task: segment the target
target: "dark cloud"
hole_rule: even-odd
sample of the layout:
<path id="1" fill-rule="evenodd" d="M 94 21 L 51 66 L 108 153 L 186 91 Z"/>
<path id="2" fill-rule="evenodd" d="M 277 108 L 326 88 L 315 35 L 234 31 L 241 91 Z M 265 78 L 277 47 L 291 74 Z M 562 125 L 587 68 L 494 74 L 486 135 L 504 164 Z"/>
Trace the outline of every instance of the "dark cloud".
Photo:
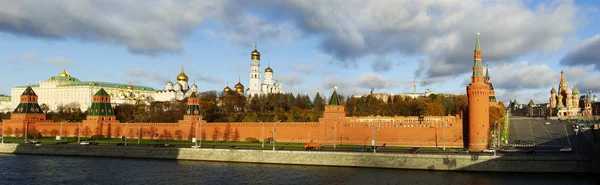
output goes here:
<path id="1" fill-rule="evenodd" d="M 198 3 L 194 1 L 145 1 L 139 0 L 117 1 L 72 1 L 66 0 L 46 1 L 24 0 L 9 0 L 1 2 L 0 11 L 0 31 L 22 36 L 54 40 L 68 40 L 72 39 L 121 45 L 125 46 L 132 53 L 148 55 L 153 55 L 165 52 L 181 52 L 183 49 L 181 45 L 182 39 L 187 36 L 190 32 L 204 21 L 210 3 Z"/>
<path id="2" fill-rule="evenodd" d="M 600 71 L 600 35 L 597 35 L 587 39 L 580 45 L 569 51 L 567 55 L 560 60 L 560 64 L 570 66 L 579 66 L 577 65 L 586 66 L 593 66 L 595 70 Z"/>
<path id="3" fill-rule="evenodd" d="M 378 56 L 373 62 L 372 66 L 374 71 L 379 72 L 386 72 L 391 70 L 395 68 L 395 62 L 394 62 L 388 58 L 383 56 Z"/>

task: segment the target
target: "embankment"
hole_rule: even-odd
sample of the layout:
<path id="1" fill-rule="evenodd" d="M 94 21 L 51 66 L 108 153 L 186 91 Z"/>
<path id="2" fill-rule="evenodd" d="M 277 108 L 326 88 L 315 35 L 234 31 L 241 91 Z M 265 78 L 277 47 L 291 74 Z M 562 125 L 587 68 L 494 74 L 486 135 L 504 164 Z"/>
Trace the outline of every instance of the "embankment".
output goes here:
<path id="1" fill-rule="evenodd" d="M 365 153 L 339 152 L 280 151 L 260 150 L 210 149 L 175 148 L 131 147 L 105 146 L 48 145 L 0 144 L 0 153 L 13 154 L 32 154 L 117 157 L 146 158 L 213 161 L 258 163 L 333 166 L 362 167 L 432 170 L 469 171 L 518 172 L 553 172 L 598 173 L 598 159 L 594 160 L 590 157 L 580 156 L 503 156 L 475 155 L 419 154 Z"/>

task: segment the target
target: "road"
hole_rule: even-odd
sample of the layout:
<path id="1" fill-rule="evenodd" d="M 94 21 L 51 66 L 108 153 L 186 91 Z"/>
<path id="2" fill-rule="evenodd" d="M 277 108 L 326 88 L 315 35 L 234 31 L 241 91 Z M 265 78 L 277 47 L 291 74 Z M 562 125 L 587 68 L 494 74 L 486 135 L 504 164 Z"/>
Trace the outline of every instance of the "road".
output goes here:
<path id="1" fill-rule="evenodd" d="M 566 147 L 570 147 L 574 150 L 583 151 L 588 151 L 593 148 L 590 131 L 580 131 L 576 134 L 573 127 L 576 123 L 567 121 L 548 120 L 540 118 L 511 117 L 510 122 L 508 146 L 524 149 L 531 149 L 543 151 L 556 151 L 561 148 Z"/>

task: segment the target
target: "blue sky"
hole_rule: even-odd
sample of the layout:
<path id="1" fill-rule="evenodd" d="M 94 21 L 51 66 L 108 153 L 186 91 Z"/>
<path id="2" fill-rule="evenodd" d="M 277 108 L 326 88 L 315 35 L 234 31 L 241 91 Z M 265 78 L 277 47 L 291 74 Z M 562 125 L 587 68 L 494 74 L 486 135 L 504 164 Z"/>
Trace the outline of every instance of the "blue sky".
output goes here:
<path id="1" fill-rule="evenodd" d="M 596 1 L 436 1 L 288 1 L 121 1 L 9 1 L 0 6 L 0 75 L 0 94 L 9 94 L 12 87 L 38 82 L 57 74 L 65 67 L 71 75 L 82 80 L 140 84 L 162 89 L 167 80 L 173 81 L 183 65 L 191 83 L 196 81 L 200 91 L 222 90 L 228 83 L 232 86 L 240 79 L 247 86 L 251 52 L 256 40 L 261 56 L 261 66 L 263 70 L 270 64 L 275 76 L 283 85 L 286 92 L 314 95 L 318 92 L 329 94 L 335 85 L 343 95 L 368 93 L 372 87 L 378 93 L 396 93 L 412 92 L 411 80 L 427 81 L 426 85 L 417 87 L 420 93 L 428 89 L 440 93 L 463 94 L 470 79 L 475 33 L 480 32 L 484 64 L 489 64 L 499 100 L 506 102 L 515 96 L 521 103 L 532 99 L 537 102 L 547 102 L 551 86 L 559 83 L 560 70 L 565 70 L 570 87 L 600 91 L 600 29 L 600 4 Z"/>

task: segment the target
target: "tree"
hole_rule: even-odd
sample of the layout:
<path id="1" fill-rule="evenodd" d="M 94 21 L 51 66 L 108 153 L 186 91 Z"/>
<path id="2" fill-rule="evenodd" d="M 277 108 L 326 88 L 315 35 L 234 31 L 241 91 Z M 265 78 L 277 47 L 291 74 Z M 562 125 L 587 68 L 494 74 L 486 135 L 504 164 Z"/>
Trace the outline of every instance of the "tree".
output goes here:
<path id="1" fill-rule="evenodd" d="M 5 134 L 9 135 L 7 136 L 12 136 L 13 133 L 13 129 L 10 127 L 9 127 L 6 129 L 6 133 Z"/>
<path id="2" fill-rule="evenodd" d="M 238 128 L 236 128 L 232 138 L 232 140 L 237 142 L 238 140 L 239 142 L 240 134 L 238 130 Z"/>
<path id="3" fill-rule="evenodd" d="M 129 128 L 128 134 L 127 132 L 129 138 L 131 138 L 135 137 L 136 133 L 135 135 L 135 132 L 133 128 Z M 139 137 L 139 134 L 138 135 Z"/>
<path id="4" fill-rule="evenodd" d="M 121 126 L 118 126 L 116 127 L 114 132 L 115 136 L 120 137 L 122 136 L 122 130 Z"/>
<path id="5" fill-rule="evenodd" d="M 43 103 L 40 105 L 40 107 L 45 114 L 47 114 L 49 110 L 49 106 L 47 104 Z"/>
<path id="6" fill-rule="evenodd" d="M 175 131 L 175 138 L 179 141 L 181 141 L 183 138 L 183 131 L 179 129 Z"/>
<path id="7" fill-rule="evenodd" d="M 92 130 L 88 127 L 90 126 L 85 126 L 82 132 L 82 133 L 86 139 L 88 137 L 91 131 Z"/>
<path id="8" fill-rule="evenodd" d="M 60 132 L 56 129 L 52 129 L 50 132 L 50 135 L 53 137 L 57 136 L 59 133 Z"/>
<path id="9" fill-rule="evenodd" d="M 223 133 L 223 140 L 227 142 L 227 140 L 228 142 L 231 136 L 231 127 L 230 123 L 227 123 L 225 129 Z"/>
<path id="10" fill-rule="evenodd" d="M 17 128 L 15 128 L 14 133 L 15 133 L 15 137 L 23 137 L 21 129 Z"/>
<path id="11" fill-rule="evenodd" d="M 214 128 L 212 138 L 213 141 L 217 141 L 219 139 L 221 132 L 220 133 L 220 129 L 218 126 Z"/>
<path id="12" fill-rule="evenodd" d="M 43 129 L 42 132 L 43 137 L 44 136 L 48 136 L 49 132 L 47 129 Z"/>
<path id="13" fill-rule="evenodd" d="M 75 128 L 74 132 L 75 136 L 79 137 L 80 133 L 80 128 L 78 127 L 76 128 Z"/>

